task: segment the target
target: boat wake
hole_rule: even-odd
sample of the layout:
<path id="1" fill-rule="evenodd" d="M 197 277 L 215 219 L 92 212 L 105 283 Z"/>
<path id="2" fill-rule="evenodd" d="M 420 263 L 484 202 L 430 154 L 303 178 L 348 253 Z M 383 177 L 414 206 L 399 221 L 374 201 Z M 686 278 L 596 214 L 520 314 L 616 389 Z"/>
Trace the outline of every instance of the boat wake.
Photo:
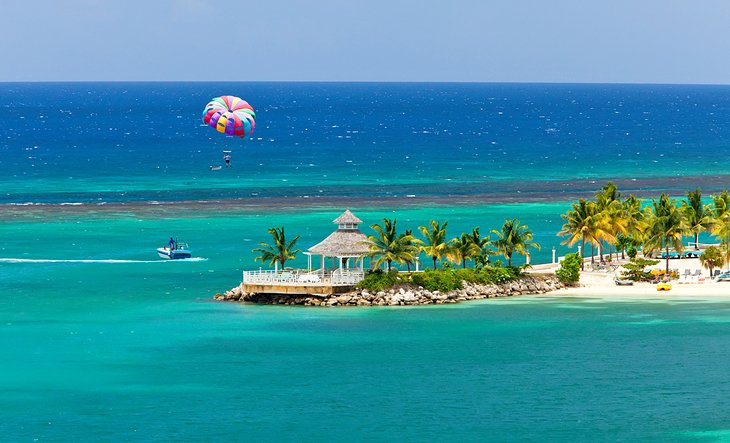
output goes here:
<path id="1" fill-rule="evenodd" d="M 36 259 L 14 258 L 0 258 L 0 263 L 96 263 L 117 264 L 140 263 L 168 263 L 191 262 L 205 261 L 207 258 L 197 257 L 187 259 L 171 260 L 134 260 L 112 259 Z"/>

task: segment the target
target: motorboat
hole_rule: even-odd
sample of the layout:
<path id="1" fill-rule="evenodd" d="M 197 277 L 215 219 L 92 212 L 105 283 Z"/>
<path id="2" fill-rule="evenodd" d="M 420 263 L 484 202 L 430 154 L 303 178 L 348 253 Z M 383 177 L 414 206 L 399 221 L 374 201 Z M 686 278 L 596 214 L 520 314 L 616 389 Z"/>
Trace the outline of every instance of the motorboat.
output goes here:
<path id="1" fill-rule="evenodd" d="M 192 253 L 189 249 L 187 243 L 180 243 L 176 241 L 174 244 L 159 248 L 157 248 L 157 252 L 160 258 L 167 259 L 188 259 L 192 257 Z"/>

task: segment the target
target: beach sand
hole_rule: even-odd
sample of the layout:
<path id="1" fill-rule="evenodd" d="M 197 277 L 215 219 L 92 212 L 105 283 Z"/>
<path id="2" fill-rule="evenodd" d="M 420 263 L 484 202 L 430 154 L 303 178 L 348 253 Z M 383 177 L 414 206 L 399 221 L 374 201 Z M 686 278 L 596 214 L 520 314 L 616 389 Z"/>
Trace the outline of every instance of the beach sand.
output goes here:
<path id="1" fill-rule="evenodd" d="M 718 282 L 709 278 L 709 270 L 702 268 L 699 259 L 676 259 L 670 261 L 670 269 L 679 269 L 680 274 L 683 274 L 685 269 L 689 269 L 693 274 L 697 269 L 701 270 L 705 278 L 704 282 L 690 283 L 679 283 L 677 279 L 671 281 L 672 289 L 668 291 L 657 291 L 657 285 L 646 282 L 636 282 L 631 286 L 617 286 L 614 281 L 615 276 L 619 272 L 593 272 L 587 271 L 581 272 L 580 285 L 576 287 L 567 288 L 541 295 L 546 297 L 561 296 L 587 298 L 614 299 L 618 300 L 627 299 L 634 299 L 705 300 L 712 301 L 725 300 L 730 301 L 730 282 Z M 541 266 L 536 272 L 554 272 L 558 265 L 553 266 Z M 665 269 L 665 261 L 661 260 L 659 264 L 647 268 L 647 270 L 656 269 Z"/>

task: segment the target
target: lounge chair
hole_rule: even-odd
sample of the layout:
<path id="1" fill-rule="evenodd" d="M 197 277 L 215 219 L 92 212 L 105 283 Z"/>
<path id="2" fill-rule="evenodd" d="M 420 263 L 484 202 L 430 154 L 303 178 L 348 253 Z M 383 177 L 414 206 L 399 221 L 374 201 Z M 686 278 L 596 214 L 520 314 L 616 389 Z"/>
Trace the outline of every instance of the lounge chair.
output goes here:
<path id="1" fill-rule="evenodd" d="M 614 281 L 617 286 L 629 286 L 633 285 L 633 280 L 615 278 Z"/>

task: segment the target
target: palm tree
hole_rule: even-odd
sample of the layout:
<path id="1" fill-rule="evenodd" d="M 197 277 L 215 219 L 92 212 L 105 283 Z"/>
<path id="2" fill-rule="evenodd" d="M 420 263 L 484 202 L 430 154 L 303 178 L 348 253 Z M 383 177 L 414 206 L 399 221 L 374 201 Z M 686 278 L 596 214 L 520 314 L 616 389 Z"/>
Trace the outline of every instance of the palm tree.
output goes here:
<path id="1" fill-rule="evenodd" d="M 671 246 L 680 253 L 683 249 L 682 238 L 689 230 L 685 214 L 680 208 L 676 206 L 676 200 L 670 198 L 666 194 L 662 193 L 659 200 L 653 199 L 652 206 L 653 212 L 646 242 L 646 246 L 650 251 L 664 249 L 666 254 L 666 272 L 669 273 L 669 249 Z"/>
<path id="2" fill-rule="evenodd" d="M 713 221 L 712 211 L 708 205 L 702 205 L 702 195 L 699 187 L 694 191 L 687 192 L 687 201 L 682 201 L 682 207 L 685 212 L 690 230 L 694 234 L 695 244 L 695 250 L 699 250 L 699 233 L 712 229 Z"/>
<path id="3" fill-rule="evenodd" d="M 413 238 L 410 234 L 400 235 L 397 234 L 396 225 L 397 219 L 390 220 L 384 217 L 382 227 L 378 224 L 374 224 L 370 227 L 378 234 L 374 236 L 368 236 L 368 244 L 370 251 L 368 255 L 372 257 L 378 257 L 374 263 L 376 266 L 380 266 L 383 262 L 387 262 L 387 269 L 390 273 L 392 262 L 401 263 L 413 262 L 418 249 L 413 246 Z"/>
<path id="4" fill-rule="evenodd" d="M 636 243 L 641 243 L 646 227 L 646 218 L 641 199 L 638 198 L 633 195 L 630 195 L 623 200 L 624 215 L 626 222 L 627 235 L 634 239 Z"/>
<path id="5" fill-rule="evenodd" d="M 267 262 L 275 265 L 275 270 L 278 270 L 278 263 L 284 268 L 286 261 L 296 258 L 297 253 L 301 251 L 300 249 L 293 249 L 300 236 L 297 236 L 288 243 L 285 236 L 284 227 L 269 228 L 267 231 L 272 235 L 274 241 L 272 245 L 262 242 L 259 243 L 260 248 L 253 249 L 252 252 L 259 252 L 262 254 L 254 259 L 256 261 Z"/>
<path id="6" fill-rule="evenodd" d="M 445 241 L 446 237 L 446 227 L 449 221 L 446 221 L 442 224 L 435 220 L 431 220 L 428 227 L 424 226 L 420 226 L 419 229 L 425 238 L 420 249 L 433 259 L 433 267 L 436 269 L 437 260 L 439 260 L 449 252 L 450 244 Z"/>
<path id="7" fill-rule="evenodd" d="M 699 259 L 702 266 L 709 269 L 711 277 L 712 276 L 714 268 L 721 268 L 726 261 L 721 250 L 715 246 L 711 246 L 706 248 L 700 256 Z"/>
<path id="8" fill-rule="evenodd" d="M 606 185 L 602 186 L 601 191 L 595 196 L 598 204 L 602 207 L 608 206 L 611 202 L 620 200 L 621 196 L 621 192 L 618 192 L 617 187 L 613 182 L 610 181 L 606 183 Z"/>
<path id="9" fill-rule="evenodd" d="M 712 226 L 712 234 L 720 238 L 721 245 L 724 249 L 725 257 L 726 262 L 730 261 L 730 196 L 727 190 L 723 190 L 720 195 L 712 195 L 713 203 L 712 211 L 714 218 Z"/>
<path id="10" fill-rule="evenodd" d="M 594 226 L 595 204 L 584 199 L 580 199 L 578 203 L 573 204 L 571 209 L 566 213 L 560 216 L 566 221 L 558 235 L 569 237 L 560 244 L 566 244 L 571 247 L 580 240 L 581 244 L 581 269 L 583 269 L 583 263 L 585 256 L 585 246 L 586 240 L 592 238 L 592 233 Z"/>
<path id="11" fill-rule="evenodd" d="M 411 256 L 408 258 L 405 256 L 403 257 L 410 273 L 411 267 L 418 258 L 420 251 L 420 245 L 421 241 L 413 236 L 413 230 L 407 229 L 404 234 L 400 234 L 402 246 L 410 252 Z"/>
<path id="12" fill-rule="evenodd" d="M 462 268 L 466 268 L 466 261 L 477 256 L 481 253 L 481 248 L 474 243 L 470 235 L 463 232 L 460 237 L 452 239 L 450 243 L 451 247 L 446 255 L 449 260 L 455 263 L 461 262 Z"/>
<path id="13" fill-rule="evenodd" d="M 625 251 L 629 248 L 636 245 L 634 238 L 628 235 L 620 234 L 616 238 L 617 255 L 619 250 L 621 251 L 621 256 L 622 260 L 625 259 Z"/>
<path id="14" fill-rule="evenodd" d="M 504 255 L 508 261 L 508 266 L 511 266 L 511 262 L 512 256 L 515 252 L 522 255 L 528 255 L 528 248 L 533 248 L 540 249 L 540 245 L 532 241 L 533 239 L 533 234 L 526 225 L 521 225 L 517 218 L 512 220 L 507 220 L 506 219 L 500 231 L 494 230 L 491 231 L 498 237 L 494 243 L 500 253 Z"/>
<path id="15" fill-rule="evenodd" d="M 479 227 L 475 227 L 469 235 L 468 233 L 469 239 L 472 243 L 478 247 L 479 251 L 476 255 L 472 257 L 475 262 L 475 266 L 486 266 L 489 262 L 489 256 L 494 255 L 494 251 L 489 248 L 491 241 L 489 237 L 481 237 L 479 230 Z"/>
<path id="16" fill-rule="evenodd" d="M 615 184 L 611 182 L 607 182 L 596 196 L 596 200 L 597 210 L 599 214 L 597 222 L 599 228 L 596 232 L 599 249 L 600 261 L 603 262 L 603 241 L 609 244 L 609 256 L 612 256 L 612 248 L 618 234 L 625 234 L 627 231 L 627 219 L 625 215 L 624 206 L 620 201 L 621 195 Z"/>

